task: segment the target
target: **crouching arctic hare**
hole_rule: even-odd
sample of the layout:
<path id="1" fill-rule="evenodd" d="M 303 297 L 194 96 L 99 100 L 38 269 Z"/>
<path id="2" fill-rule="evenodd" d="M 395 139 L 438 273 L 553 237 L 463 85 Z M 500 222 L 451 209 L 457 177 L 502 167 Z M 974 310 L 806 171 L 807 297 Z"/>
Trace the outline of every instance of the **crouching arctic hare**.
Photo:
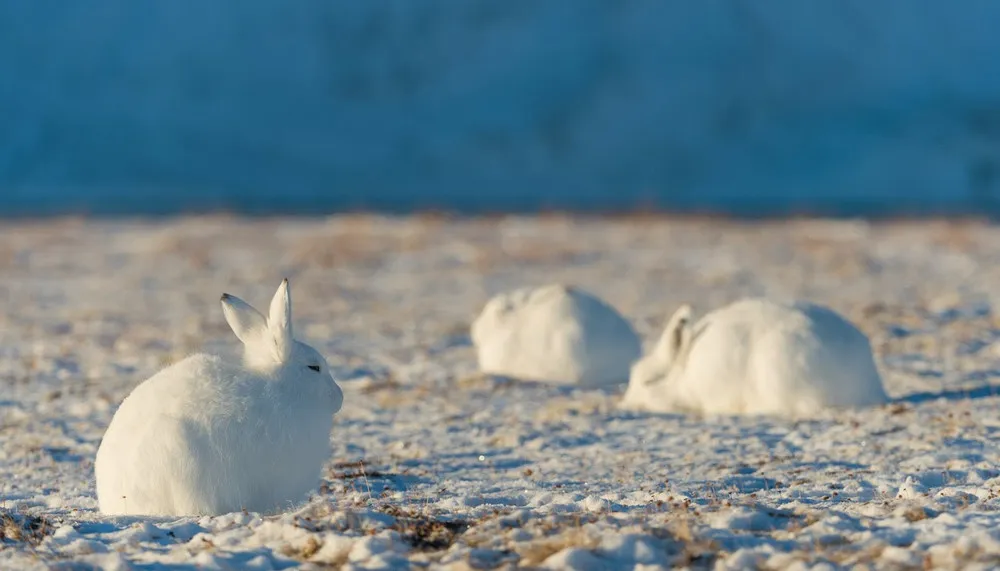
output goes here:
<path id="1" fill-rule="evenodd" d="M 106 514 L 163 515 L 215 515 L 244 509 L 268 514 L 302 500 L 318 484 L 323 465 L 329 456 L 333 415 L 342 407 L 343 393 L 330 374 L 327 362 L 314 348 L 293 339 L 291 297 L 286 279 L 274 295 L 267 318 L 242 300 L 227 294 L 220 299 L 226 320 L 245 347 L 243 363 L 229 363 L 215 356 L 198 353 L 164 369 L 136 387 L 117 410 L 100 444 L 95 463 L 96 488 L 100 510 Z"/>
<path id="2" fill-rule="evenodd" d="M 755 414 L 807 416 L 827 407 L 858 407 L 882 404 L 888 400 L 867 337 L 852 324 L 830 309 L 806 302 L 780 303 L 763 299 L 746 299 L 708 313 L 696 323 L 692 323 L 691 308 L 685 304 L 672 316 L 655 348 L 632 366 L 629 385 L 622 402 L 624 408 L 664 412 L 690 412 L 706 414 Z"/>
<path id="3" fill-rule="evenodd" d="M 552 284 L 540 287 L 516 289 L 493 297 L 485 306 L 471 327 L 471 337 L 476 348 L 479 366 L 482 372 L 524 380 L 597 387 L 627 382 L 631 364 L 641 356 L 641 341 L 629 322 L 611 306 L 595 296 L 578 288 L 559 284 Z"/>

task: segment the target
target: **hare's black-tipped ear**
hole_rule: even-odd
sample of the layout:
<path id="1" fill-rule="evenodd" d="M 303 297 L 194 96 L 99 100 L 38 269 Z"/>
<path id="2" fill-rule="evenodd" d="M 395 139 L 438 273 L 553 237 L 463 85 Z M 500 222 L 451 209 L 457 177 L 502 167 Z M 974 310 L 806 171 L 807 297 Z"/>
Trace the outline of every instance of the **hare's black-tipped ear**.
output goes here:
<path id="1" fill-rule="evenodd" d="M 249 304 L 237 297 L 227 294 L 223 294 L 220 299 L 225 319 L 238 338 L 247 346 L 255 343 L 267 332 L 267 322 L 263 315 Z"/>
<path id="2" fill-rule="evenodd" d="M 692 308 L 686 304 L 675 311 L 664 330 L 655 350 L 660 357 L 671 359 L 686 349 L 691 337 L 692 322 Z"/>
<path id="3" fill-rule="evenodd" d="M 292 318 L 292 304 L 288 279 L 286 277 L 279 286 L 271 302 L 267 322 L 267 326 L 275 348 L 276 354 L 279 360 L 284 360 L 290 355 L 293 343 Z"/>

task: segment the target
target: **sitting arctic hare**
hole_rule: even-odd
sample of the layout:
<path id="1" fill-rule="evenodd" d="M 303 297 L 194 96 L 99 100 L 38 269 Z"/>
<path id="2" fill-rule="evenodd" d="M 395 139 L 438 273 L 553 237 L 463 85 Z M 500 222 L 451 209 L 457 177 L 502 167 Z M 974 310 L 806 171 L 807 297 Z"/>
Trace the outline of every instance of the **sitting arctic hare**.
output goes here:
<path id="1" fill-rule="evenodd" d="M 522 288 L 498 295 L 489 301 L 471 327 L 471 336 L 477 350 L 479 366 L 483 372 L 517 379 L 596 387 L 627 382 L 630 364 L 641 357 L 641 341 L 630 324 L 613 308 L 593 295 L 574 287 L 555 284 L 536 288 Z"/>
<path id="2" fill-rule="evenodd" d="M 226 293 L 221 300 L 226 321 L 245 346 L 244 361 L 238 365 L 207 354 L 195 354 L 157 373 L 134 389 L 116 412 L 98 449 L 95 465 L 97 494 L 100 510 L 106 514 L 163 515 L 213 515 L 242 510 L 273 512 L 306 498 L 307 493 L 318 485 L 323 465 L 328 458 L 333 415 L 342 407 L 343 393 L 330 374 L 327 363 L 317 351 L 293 338 L 290 291 L 285 279 L 274 295 L 267 318 L 243 301 Z"/>
<path id="3" fill-rule="evenodd" d="M 660 412 L 693 412 L 707 414 L 762 414 L 807 416 L 827 407 L 851 407 L 877 405 L 888 401 L 866 336 L 833 310 L 806 302 L 780 303 L 763 299 L 745 299 L 709 313 L 693 325 L 690 306 L 684 305 L 672 316 L 655 348 L 632 367 L 629 385 L 622 402 L 622 407 Z"/>

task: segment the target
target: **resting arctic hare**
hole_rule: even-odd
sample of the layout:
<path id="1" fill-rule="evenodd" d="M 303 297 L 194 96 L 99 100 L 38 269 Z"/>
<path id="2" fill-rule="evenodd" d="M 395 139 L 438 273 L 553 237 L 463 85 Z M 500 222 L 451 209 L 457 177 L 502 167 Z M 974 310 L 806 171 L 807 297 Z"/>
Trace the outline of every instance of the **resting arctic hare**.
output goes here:
<path id="1" fill-rule="evenodd" d="M 673 315 L 654 349 L 632 367 L 629 386 L 622 402 L 622 407 L 663 412 L 694 412 L 708 414 L 770 414 L 796 416 L 812 414 L 826 407 L 851 407 L 877 405 L 888 401 L 866 336 L 833 310 L 806 302 L 780 303 L 763 299 L 746 299 L 711 312 L 693 325 L 690 306 L 684 305 Z"/>
<path id="2" fill-rule="evenodd" d="M 243 364 L 234 364 L 206 354 L 196 354 L 166 368 L 136 387 L 116 412 L 98 449 L 95 466 L 99 510 L 106 514 L 167 515 L 212 515 L 242 510 L 272 512 L 303 499 L 318 484 L 322 468 L 329 455 L 333 415 L 342 407 L 343 393 L 330 374 L 327 362 L 317 351 L 293 338 L 290 293 L 286 279 L 274 295 L 267 318 L 242 300 L 227 294 L 220 299 L 227 322 L 245 346 Z"/>
<path id="3" fill-rule="evenodd" d="M 476 347 L 480 369 L 484 372 L 519 379 L 595 387 L 627 382 L 630 364 L 641 356 L 641 341 L 628 321 L 608 304 L 591 294 L 571 286 L 554 284 L 536 288 L 522 288 L 498 295 L 490 300 L 472 325 L 471 336 Z"/>

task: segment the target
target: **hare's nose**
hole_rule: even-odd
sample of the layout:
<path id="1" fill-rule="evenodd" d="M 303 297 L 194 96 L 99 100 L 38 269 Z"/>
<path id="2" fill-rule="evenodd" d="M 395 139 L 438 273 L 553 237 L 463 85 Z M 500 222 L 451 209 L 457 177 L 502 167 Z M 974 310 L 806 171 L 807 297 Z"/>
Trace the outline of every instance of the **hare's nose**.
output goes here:
<path id="1" fill-rule="evenodd" d="M 332 394 L 333 392 L 334 409 L 334 413 L 338 412 L 342 407 L 343 402 L 344 398 L 344 394 L 340 386 L 334 381 L 331 382 L 333 389 Z"/>

